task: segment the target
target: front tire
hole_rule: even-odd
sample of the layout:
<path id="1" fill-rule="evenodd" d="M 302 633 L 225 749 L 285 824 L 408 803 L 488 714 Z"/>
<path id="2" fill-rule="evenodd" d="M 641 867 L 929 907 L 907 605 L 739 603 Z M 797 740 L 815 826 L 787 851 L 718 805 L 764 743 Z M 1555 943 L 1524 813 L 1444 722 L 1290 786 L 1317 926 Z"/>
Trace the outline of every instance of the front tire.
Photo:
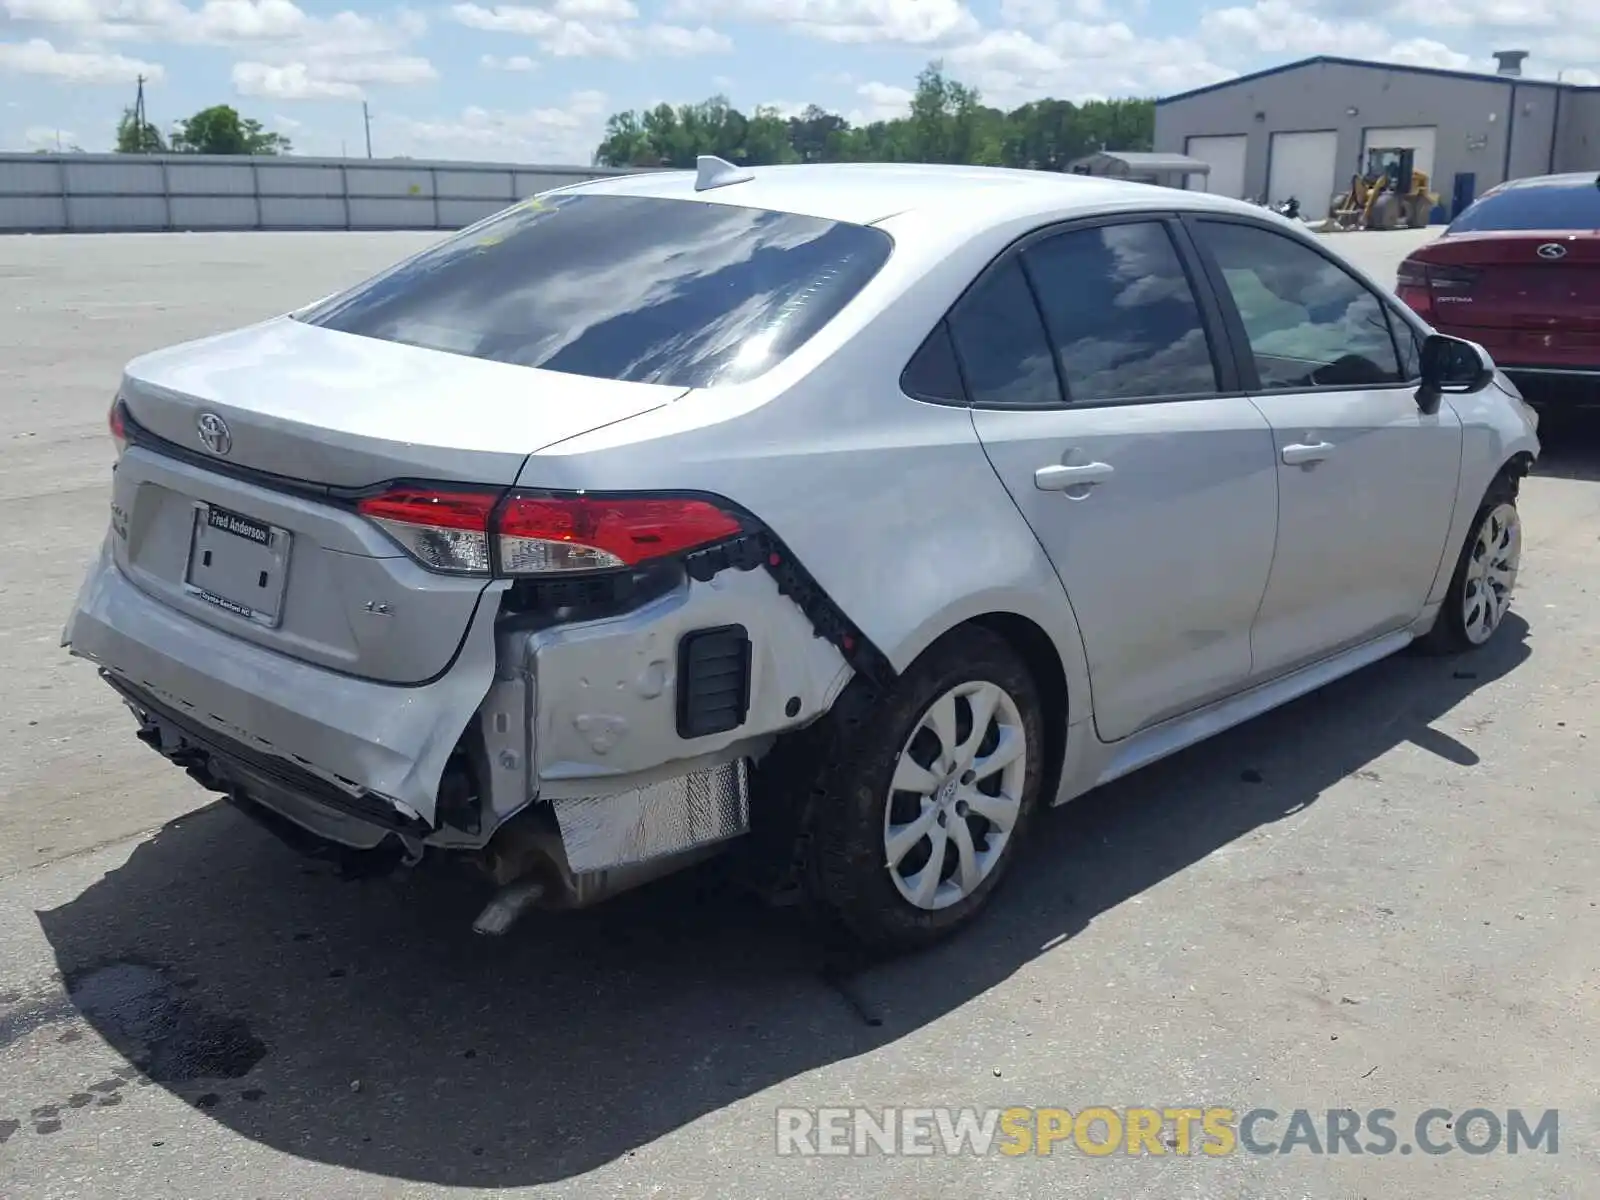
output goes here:
<path id="1" fill-rule="evenodd" d="M 1492 639 L 1508 610 L 1520 566 L 1521 532 L 1514 482 L 1502 476 L 1492 485 L 1476 513 L 1471 530 L 1460 553 L 1452 581 L 1433 628 L 1417 644 L 1427 654 L 1452 654 L 1478 650 Z"/>
<path id="2" fill-rule="evenodd" d="M 858 941 L 873 951 L 896 952 L 923 947 L 968 923 L 983 908 L 1016 857 L 1037 807 L 1045 753 L 1041 707 L 1032 675 L 1005 640 L 984 628 L 966 627 L 945 636 L 912 665 L 867 720 L 860 722 L 839 745 L 840 758 L 821 767 L 810 883 L 811 897 Z"/>

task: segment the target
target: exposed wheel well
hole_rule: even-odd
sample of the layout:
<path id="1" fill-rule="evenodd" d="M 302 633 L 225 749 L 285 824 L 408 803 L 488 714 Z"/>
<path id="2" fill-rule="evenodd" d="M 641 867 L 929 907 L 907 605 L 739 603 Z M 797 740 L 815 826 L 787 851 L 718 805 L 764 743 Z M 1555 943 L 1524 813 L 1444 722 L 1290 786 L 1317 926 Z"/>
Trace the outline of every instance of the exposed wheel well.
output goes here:
<path id="1" fill-rule="evenodd" d="M 1503 464 L 1496 476 L 1497 481 L 1502 479 L 1511 484 L 1514 495 L 1521 479 L 1531 473 L 1535 461 L 1533 455 L 1527 451 L 1519 451 Z"/>
<path id="2" fill-rule="evenodd" d="M 1032 674 L 1043 708 L 1046 742 L 1045 772 L 1041 781 L 1041 802 L 1048 807 L 1058 785 L 1065 755 L 1070 701 L 1064 669 L 1056 649 L 1046 632 L 1030 619 L 1013 613 L 987 613 L 965 623 L 982 627 L 1002 637 L 1018 655 Z"/>

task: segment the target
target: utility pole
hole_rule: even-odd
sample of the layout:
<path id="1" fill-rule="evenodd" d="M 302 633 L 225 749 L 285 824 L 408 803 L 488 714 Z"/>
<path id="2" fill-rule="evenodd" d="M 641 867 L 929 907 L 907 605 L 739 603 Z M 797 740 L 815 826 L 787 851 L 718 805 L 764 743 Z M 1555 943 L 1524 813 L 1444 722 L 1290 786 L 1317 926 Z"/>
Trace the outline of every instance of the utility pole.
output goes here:
<path id="1" fill-rule="evenodd" d="M 367 102 L 363 99 L 362 106 L 366 146 L 366 156 L 369 160 L 373 157 L 372 153 L 371 138 L 371 119 Z"/>
<path id="2" fill-rule="evenodd" d="M 148 143 L 146 132 L 147 124 L 144 94 L 145 77 L 141 74 L 137 76 L 137 89 L 134 110 L 134 128 L 137 141 L 137 153 L 148 153 L 151 148 Z"/>

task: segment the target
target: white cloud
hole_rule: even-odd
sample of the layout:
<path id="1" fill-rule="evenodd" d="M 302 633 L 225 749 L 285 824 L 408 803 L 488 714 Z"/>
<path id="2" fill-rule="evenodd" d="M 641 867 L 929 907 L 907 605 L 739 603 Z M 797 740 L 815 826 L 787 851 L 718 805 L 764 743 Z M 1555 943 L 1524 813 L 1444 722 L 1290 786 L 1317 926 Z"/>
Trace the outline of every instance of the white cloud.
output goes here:
<path id="1" fill-rule="evenodd" d="M 1033 27 L 1047 27 L 1068 16 L 1090 21 L 1106 21 L 1110 16 L 1107 0 L 1001 0 L 1000 11 L 1005 24 Z M 1126 11 L 1131 6 L 1124 3 L 1117 6 Z"/>
<path id="2" fill-rule="evenodd" d="M 395 131 L 409 148 L 456 157 L 499 155 L 524 161 L 587 164 L 603 133 L 608 98 L 599 91 L 573 92 L 564 106 L 516 112 L 469 107 L 456 116 L 424 120 L 404 119 L 395 123 Z"/>
<path id="3" fill-rule="evenodd" d="M 757 106 L 761 111 L 771 112 L 784 119 L 788 119 L 800 116 L 807 107 L 806 103 L 787 100 L 770 100 Z"/>
<path id="4" fill-rule="evenodd" d="M 286 100 L 359 99 L 365 94 L 355 83 L 313 77 L 306 63 L 293 63 L 280 67 L 258 62 L 239 62 L 232 68 L 232 83 L 241 96 L 265 96 Z"/>
<path id="5" fill-rule="evenodd" d="M 521 55 L 502 57 L 490 54 L 486 54 L 480 57 L 480 64 L 484 69 L 509 72 L 531 72 L 537 70 L 539 64 L 529 56 Z"/>
<path id="6" fill-rule="evenodd" d="M 629 21 L 640 15 L 637 5 L 630 0 L 555 0 L 551 7 L 554 12 L 561 17 L 580 20 L 591 19 L 606 21 Z"/>
<path id="7" fill-rule="evenodd" d="M 864 107 L 853 110 L 847 118 L 854 124 L 865 124 L 896 119 L 907 115 L 914 93 L 909 89 L 870 80 L 856 88 L 856 94 L 865 102 Z"/>
<path id="8" fill-rule="evenodd" d="M 90 44 L 134 41 L 237 48 L 246 52 L 232 73 L 240 93 L 298 99 L 359 97 L 363 85 L 409 85 L 438 77 L 428 60 L 405 53 L 408 47 L 427 31 L 427 22 L 420 12 L 402 7 L 373 18 L 347 9 L 315 17 L 292 0 L 204 0 L 192 5 L 179 0 L 0 0 L 0 11 L 15 20 L 55 26 Z M 97 48 L 71 56 L 87 62 L 61 69 L 109 72 L 109 78 L 120 80 L 141 73 L 153 77 L 148 64 L 126 67 L 137 60 L 104 54 Z M 614 5 L 621 0 L 596 0 Z"/>
<path id="9" fill-rule="evenodd" d="M 232 81 L 239 94 L 247 96 L 267 96 L 284 100 L 361 99 L 365 94 L 363 85 L 378 84 L 404 85 L 431 81 L 439 76 L 428 60 L 419 58 L 395 58 L 377 59 L 349 58 L 307 62 L 291 62 L 280 65 L 251 61 L 236 63 L 232 70 Z"/>
<path id="10" fill-rule="evenodd" d="M 640 43 L 646 51 L 668 56 L 687 56 L 726 53 L 733 49 L 733 42 L 726 35 L 704 26 L 691 29 L 675 25 L 657 24 L 645 28 L 640 35 Z"/>
<path id="11" fill-rule="evenodd" d="M 1204 47 L 1188 39 L 1141 37 L 1124 22 L 1096 23 L 1063 19 L 1036 33 L 1015 29 L 991 31 L 946 53 L 946 66 L 953 77 L 977 88 L 988 102 L 1004 108 L 1046 96 L 1078 101 L 1121 95 L 1161 95 L 1222 80 L 1237 73 L 1215 62 Z"/>
<path id="12" fill-rule="evenodd" d="M 1257 0 L 1255 4 L 1209 11 L 1201 18 L 1201 34 L 1212 44 L 1230 51 L 1235 55 L 1257 53 L 1289 56 L 1320 53 L 1364 57 L 1380 54 L 1393 41 L 1383 28 L 1369 21 L 1331 21 L 1316 17 L 1291 0 Z"/>
<path id="13" fill-rule="evenodd" d="M 704 19 L 730 19 L 779 24 L 806 35 L 837 43 L 898 43 L 922 46 L 953 44 L 978 34 L 979 22 L 961 0 L 672 0 L 667 11 L 674 16 Z"/>
<path id="14" fill-rule="evenodd" d="M 1394 44 L 1384 56 L 1387 60 L 1408 65 L 1463 70 L 1481 67 L 1470 56 L 1456 51 L 1437 41 L 1424 38 L 1414 38 Z"/>
<path id="15" fill-rule="evenodd" d="M 31 126 L 24 131 L 23 140 L 26 146 L 31 149 L 67 150 L 77 144 L 77 135 L 71 131 L 39 126 Z"/>
<path id="16" fill-rule="evenodd" d="M 640 54 L 677 57 L 722 53 L 732 50 L 732 42 L 725 35 L 706 27 L 691 28 L 664 24 L 641 26 L 619 18 L 621 13 L 635 13 L 631 0 L 558 0 L 553 8 L 512 4 L 485 6 L 469 1 L 454 4 L 449 12 L 458 23 L 481 31 L 517 34 L 535 39 L 545 52 L 555 57 L 636 59 Z M 595 15 L 614 19 L 577 19 L 571 14 L 588 15 L 590 9 Z"/>
<path id="17" fill-rule="evenodd" d="M 35 38 L 23 43 L 0 42 L 0 73 L 15 73 L 46 77 L 77 84 L 129 84 L 142 74 L 147 82 L 158 82 L 164 78 L 164 68 L 157 64 L 119 54 L 94 51 L 60 51 L 48 40 Z"/>

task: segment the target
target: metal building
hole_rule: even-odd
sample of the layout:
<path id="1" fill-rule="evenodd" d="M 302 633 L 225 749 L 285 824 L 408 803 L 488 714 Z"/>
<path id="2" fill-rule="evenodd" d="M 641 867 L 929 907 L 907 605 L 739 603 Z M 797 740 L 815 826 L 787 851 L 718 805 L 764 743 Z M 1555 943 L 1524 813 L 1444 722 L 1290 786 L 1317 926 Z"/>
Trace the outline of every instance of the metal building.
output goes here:
<path id="1" fill-rule="evenodd" d="M 1307 216 L 1323 216 L 1332 196 L 1348 189 L 1352 175 L 1364 169 L 1369 148 L 1408 148 L 1414 151 L 1414 167 L 1429 176 L 1429 189 L 1441 198 L 1433 219 L 1446 221 L 1489 187 L 1508 179 L 1558 172 L 1600 170 L 1600 88 L 1524 78 L 1520 67 L 1525 51 L 1500 52 L 1500 71 L 1480 73 L 1386 64 L 1328 56 L 1317 56 L 1158 100 L 1154 149 L 1159 152 L 1188 155 L 1211 164 L 1208 175 L 1190 177 L 1188 188 L 1279 203 L 1295 196 Z"/>

